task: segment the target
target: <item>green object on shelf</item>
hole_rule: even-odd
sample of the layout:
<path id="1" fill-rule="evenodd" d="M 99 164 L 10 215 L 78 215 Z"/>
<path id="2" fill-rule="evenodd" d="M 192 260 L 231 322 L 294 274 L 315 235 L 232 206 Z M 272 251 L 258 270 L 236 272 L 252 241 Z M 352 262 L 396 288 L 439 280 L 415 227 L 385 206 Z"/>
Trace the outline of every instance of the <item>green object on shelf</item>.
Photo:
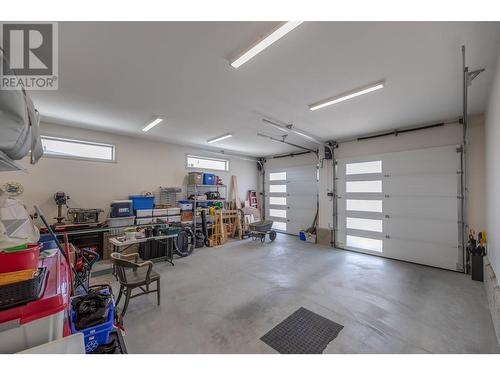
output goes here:
<path id="1" fill-rule="evenodd" d="M 28 247 L 28 243 L 23 243 L 18 245 L 17 245 L 1 249 L 2 251 L 7 252 L 13 252 L 27 249 Z"/>
<path id="2" fill-rule="evenodd" d="M 221 201 L 217 201 L 219 202 L 212 202 L 211 206 L 214 207 L 221 208 L 219 209 L 223 208 L 223 202 Z"/>

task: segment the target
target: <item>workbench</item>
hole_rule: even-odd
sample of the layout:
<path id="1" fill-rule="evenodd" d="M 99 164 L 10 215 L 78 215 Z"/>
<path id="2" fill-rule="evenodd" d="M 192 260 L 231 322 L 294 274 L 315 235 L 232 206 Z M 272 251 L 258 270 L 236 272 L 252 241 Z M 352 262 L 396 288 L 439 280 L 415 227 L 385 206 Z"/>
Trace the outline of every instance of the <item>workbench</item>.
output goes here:
<path id="1" fill-rule="evenodd" d="M 166 249 L 165 260 L 174 266 L 173 260 L 173 256 L 174 250 L 178 247 L 175 240 L 179 234 L 171 234 L 169 235 L 162 235 L 149 237 L 137 238 L 130 240 L 120 241 L 117 237 L 113 237 L 109 239 L 109 243 L 114 253 L 115 252 L 122 253 L 132 246 L 136 244 L 146 243 L 149 241 L 157 241 L 162 244 L 166 245 Z"/>

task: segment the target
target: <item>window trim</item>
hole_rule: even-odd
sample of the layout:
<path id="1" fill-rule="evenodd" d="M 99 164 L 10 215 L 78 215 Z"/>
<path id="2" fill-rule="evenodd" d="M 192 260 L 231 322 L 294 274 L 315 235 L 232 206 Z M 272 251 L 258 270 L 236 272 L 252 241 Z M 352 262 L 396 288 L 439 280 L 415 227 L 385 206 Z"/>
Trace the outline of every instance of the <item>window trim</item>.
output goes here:
<path id="1" fill-rule="evenodd" d="M 188 170 L 207 170 L 221 172 L 230 172 L 230 160 L 228 159 L 217 158 L 206 156 L 195 155 L 186 153 L 185 156 L 185 168 Z M 191 167 L 188 164 L 188 159 L 189 157 L 194 158 L 208 160 L 225 162 L 226 168 L 225 170 L 209 168 Z"/>
<path id="2" fill-rule="evenodd" d="M 117 158 L 116 145 L 114 144 L 93 141 L 80 139 L 54 136 L 45 134 L 40 136 L 41 140 L 46 139 L 51 140 L 64 141 L 70 143 L 91 145 L 94 146 L 104 146 L 112 148 L 112 160 L 100 158 L 92 158 L 76 156 L 66 155 L 59 155 L 48 153 L 44 151 L 43 157 L 59 159 L 74 160 L 88 161 L 110 163 L 117 163 Z"/>

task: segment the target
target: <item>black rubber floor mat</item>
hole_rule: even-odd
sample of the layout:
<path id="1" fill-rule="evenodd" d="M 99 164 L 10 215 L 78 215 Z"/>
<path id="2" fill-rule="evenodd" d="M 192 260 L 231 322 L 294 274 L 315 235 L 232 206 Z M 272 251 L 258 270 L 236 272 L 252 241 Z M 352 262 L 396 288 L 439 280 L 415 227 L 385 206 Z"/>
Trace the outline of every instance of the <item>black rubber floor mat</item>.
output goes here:
<path id="1" fill-rule="evenodd" d="M 261 340 L 281 354 L 321 354 L 330 342 L 337 337 L 343 326 L 302 307 L 291 315 L 263 336 Z"/>

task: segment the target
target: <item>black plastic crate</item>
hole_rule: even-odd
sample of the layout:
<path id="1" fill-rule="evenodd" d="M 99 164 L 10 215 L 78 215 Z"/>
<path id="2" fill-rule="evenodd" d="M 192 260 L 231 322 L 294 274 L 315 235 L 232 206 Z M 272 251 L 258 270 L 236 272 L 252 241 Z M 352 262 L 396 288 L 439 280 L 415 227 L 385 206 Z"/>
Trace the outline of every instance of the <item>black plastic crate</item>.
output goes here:
<path id="1" fill-rule="evenodd" d="M 4 310 L 16 306 L 38 299 L 44 288 L 47 274 L 47 269 L 45 268 L 38 268 L 37 274 L 31 279 L 26 280 L 1 286 L 0 287 L 0 310 Z"/>

